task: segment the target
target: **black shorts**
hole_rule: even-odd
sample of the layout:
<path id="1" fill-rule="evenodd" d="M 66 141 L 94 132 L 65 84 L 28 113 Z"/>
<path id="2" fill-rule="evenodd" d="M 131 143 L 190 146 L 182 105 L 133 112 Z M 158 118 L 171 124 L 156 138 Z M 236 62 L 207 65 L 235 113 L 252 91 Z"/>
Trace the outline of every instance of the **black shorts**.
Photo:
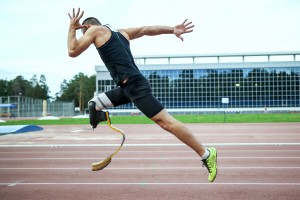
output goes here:
<path id="1" fill-rule="evenodd" d="M 137 76 L 136 76 L 129 78 L 125 85 L 121 85 L 121 86 L 109 91 L 105 92 L 105 93 L 110 100 L 114 106 L 117 106 L 133 102 L 135 106 L 149 118 L 152 118 L 162 110 L 164 109 L 164 106 L 155 98 L 151 92 L 151 87 L 149 83 L 146 78 L 141 75 Z"/>

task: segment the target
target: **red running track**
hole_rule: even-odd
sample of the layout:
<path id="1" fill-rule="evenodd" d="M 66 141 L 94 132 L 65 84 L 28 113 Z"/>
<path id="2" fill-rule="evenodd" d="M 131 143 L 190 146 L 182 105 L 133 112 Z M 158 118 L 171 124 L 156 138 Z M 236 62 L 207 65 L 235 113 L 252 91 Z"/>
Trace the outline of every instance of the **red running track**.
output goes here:
<path id="1" fill-rule="evenodd" d="M 119 153 L 105 169 L 99 172 L 91 172 L 91 163 L 99 161 L 112 153 L 121 140 L 120 135 L 114 133 L 105 125 L 100 126 L 95 132 L 91 131 L 88 126 L 45 126 L 43 131 L 12 135 L 6 135 L 0 136 L 0 199 L 140 199 L 151 200 L 172 199 L 176 200 L 195 199 L 233 200 L 238 199 L 267 199 L 294 200 L 300 197 L 300 123 L 277 123 L 275 124 L 188 124 L 198 139 L 205 144 L 217 146 L 218 152 L 218 175 L 214 183 L 207 183 L 207 171 L 203 168 L 199 157 L 190 149 L 181 143 L 172 135 L 163 131 L 155 125 L 115 125 L 124 131 L 127 137 L 125 145 Z"/>

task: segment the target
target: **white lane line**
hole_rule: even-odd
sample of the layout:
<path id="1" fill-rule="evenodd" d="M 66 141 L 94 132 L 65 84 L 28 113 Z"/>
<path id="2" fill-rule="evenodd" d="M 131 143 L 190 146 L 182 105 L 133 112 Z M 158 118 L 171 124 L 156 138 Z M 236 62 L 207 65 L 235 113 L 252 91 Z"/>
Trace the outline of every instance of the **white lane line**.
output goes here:
<path id="1" fill-rule="evenodd" d="M 71 131 L 69 132 L 74 133 L 86 131 L 87 130 L 80 129 L 78 130 L 74 130 Z"/>
<path id="2" fill-rule="evenodd" d="M 25 160 L 94 160 L 105 159 L 105 157 L 94 157 L 86 158 L 88 157 L 80 158 L 76 157 L 72 158 L 72 157 L 63 158 L 59 158 L 55 157 L 56 158 L 0 158 L 0 161 L 12 161 L 17 160 L 15 161 L 22 160 L 20 161 Z M 133 158 L 114 158 L 114 160 L 197 160 L 200 158 L 198 157 L 150 157 L 144 158 L 146 157 L 135 157 Z M 277 157 L 279 156 L 273 157 L 229 157 L 224 157 L 218 156 L 218 159 L 257 159 L 255 160 L 264 159 L 300 159 L 300 157 Z"/>
<path id="3" fill-rule="evenodd" d="M 58 150 L 60 151 L 24 151 L 20 152 L 18 151 L 14 151 L 0 152 L 0 154 L 40 154 L 45 153 L 50 154 L 56 154 L 75 153 L 95 153 L 99 154 L 99 150 L 81 150 L 83 151 L 75 150 L 76 151 L 71 150 L 67 151 L 63 150 Z M 189 149 L 185 150 L 171 150 L 168 149 L 164 150 L 123 150 L 119 152 L 122 153 L 168 153 L 192 153 L 194 152 Z M 300 150 L 298 150 L 274 149 L 270 150 L 266 149 L 258 150 L 259 149 L 248 150 L 250 149 L 244 150 L 238 150 L 240 149 L 234 150 L 229 150 L 223 149 L 219 151 L 226 152 L 252 152 L 286 152 L 300 152 Z M 105 150 L 101 150 L 101 153 L 108 152 L 110 152 L 111 154 L 112 151 Z"/>
<path id="4" fill-rule="evenodd" d="M 112 147 L 121 146 L 118 144 L 22 144 L 16 145 L 10 144 L 4 145 L 6 144 L 2 144 L 1 146 L 0 144 L 0 148 L 6 148 L 11 147 L 15 148 L 32 147 Z M 279 143 L 205 143 L 202 145 L 207 146 L 300 146 L 300 143 L 281 143 L 277 142 Z M 176 143 L 172 144 L 125 144 L 122 146 L 127 147 L 177 147 L 186 146 L 185 144 L 181 143 Z"/>
<path id="5" fill-rule="evenodd" d="M 204 169 L 200 166 L 198 167 L 139 167 L 141 168 L 134 167 L 130 167 L 121 168 L 108 167 L 104 169 L 106 170 L 202 170 Z M 281 170 L 286 170 L 290 169 L 292 170 L 296 170 L 300 169 L 300 167 L 218 167 L 219 170 L 225 169 L 252 169 L 250 170 L 259 169 L 265 169 L 270 170 L 268 169 Z M 91 170 L 91 168 L 0 168 L 0 170 Z"/>
<path id="6" fill-rule="evenodd" d="M 14 186 L 21 185 L 211 185 L 209 186 L 218 185 L 250 185 L 269 186 L 300 186 L 300 183 L 285 183 L 287 182 L 279 183 L 280 182 L 274 183 L 263 182 L 259 183 L 244 182 L 238 183 L 240 182 L 227 183 L 229 182 L 221 183 L 217 183 L 219 182 L 213 183 L 206 183 L 202 182 L 194 183 L 189 183 L 185 182 L 179 183 L 169 182 L 171 183 L 163 182 L 159 183 L 155 182 L 142 182 L 138 183 L 134 182 L 123 182 L 108 183 L 104 182 L 90 183 L 76 183 L 78 182 L 70 183 L 53 182 L 45 183 L 11 183 L 7 182 L 9 183 L 0 183 L 0 185 Z"/>

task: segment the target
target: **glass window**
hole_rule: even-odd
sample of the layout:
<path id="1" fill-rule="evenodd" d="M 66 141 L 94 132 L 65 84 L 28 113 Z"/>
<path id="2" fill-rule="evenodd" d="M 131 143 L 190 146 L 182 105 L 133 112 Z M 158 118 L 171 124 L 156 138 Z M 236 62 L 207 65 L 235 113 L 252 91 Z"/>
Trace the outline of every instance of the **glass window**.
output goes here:
<path id="1" fill-rule="evenodd" d="M 223 106 L 221 100 L 223 98 L 229 98 L 229 102 L 228 107 L 233 108 L 266 107 L 300 107 L 300 101 L 299 87 L 300 79 L 300 67 L 289 67 L 263 68 L 259 66 L 256 68 L 212 69 L 202 69 L 162 70 L 158 68 L 157 70 L 141 70 L 141 72 L 148 80 L 151 85 L 153 94 L 161 101 L 166 108 L 219 108 Z M 98 91 L 104 91 L 115 88 L 114 81 L 98 80 Z M 133 103 L 124 105 L 118 107 L 118 109 L 123 108 L 134 108 Z"/>

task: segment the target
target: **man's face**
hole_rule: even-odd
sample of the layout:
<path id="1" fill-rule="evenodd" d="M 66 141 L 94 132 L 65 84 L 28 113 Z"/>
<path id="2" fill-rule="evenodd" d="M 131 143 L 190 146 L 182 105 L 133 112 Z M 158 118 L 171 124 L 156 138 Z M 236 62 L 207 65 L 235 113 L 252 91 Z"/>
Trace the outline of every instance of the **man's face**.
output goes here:
<path id="1" fill-rule="evenodd" d="M 86 31 L 88 28 L 87 27 L 83 27 L 82 29 L 81 27 L 81 31 L 83 35 L 84 35 Z"/>
<path id="2" fill-rule="evenodd" d="M 84 36 L 85 33 L 91 25 L 89 24 L 85 24 L 83 28 L 81 28 L 82 33 Z"/>

